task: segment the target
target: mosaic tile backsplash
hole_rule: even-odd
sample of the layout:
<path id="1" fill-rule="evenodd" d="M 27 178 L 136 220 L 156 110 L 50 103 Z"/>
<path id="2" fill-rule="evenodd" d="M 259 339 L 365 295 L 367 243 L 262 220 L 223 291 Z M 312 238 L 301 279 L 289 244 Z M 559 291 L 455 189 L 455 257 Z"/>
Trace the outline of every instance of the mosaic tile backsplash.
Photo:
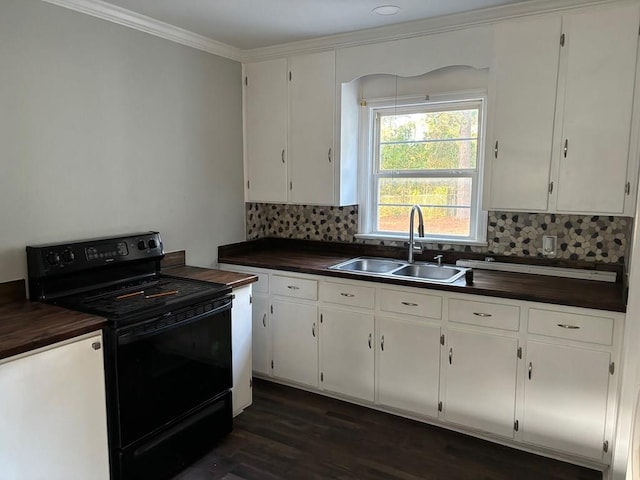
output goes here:
<path id="1" fill-rule="evenodd" d="M 631 234 L 632 219 L 627 217 L 546 214 L 542 213 L 512 213 L 489 211 L 488 216 L 487 246 L 452 245 L 422 243 L 426 248 L 436 250 L 473 252 L 491 255 L 502 255 L 524 257 L 542 257 L 542 235 L 557 235 L 557 250 L 555 258 L 609 263 L 624 263 Z M 402 242 L 394 242 L 356 239 L 358 224 L 358 205 L 344 207 L 246 203 L 247 240 L 270 237 L 378 244 L 393 246 L 404 246 Z"/>

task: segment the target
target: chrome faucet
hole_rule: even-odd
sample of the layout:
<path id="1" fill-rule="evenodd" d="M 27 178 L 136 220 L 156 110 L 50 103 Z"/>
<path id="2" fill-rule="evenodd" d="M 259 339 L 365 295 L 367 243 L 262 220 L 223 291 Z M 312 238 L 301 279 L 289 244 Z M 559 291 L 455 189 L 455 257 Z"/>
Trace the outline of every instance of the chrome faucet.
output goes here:
<path id="1" fill-rule="evenodd" d="M 419 205 L 414 205 L 411 209 L 410 213 L 409 226 L 408 263 L 414 263 L 414 252 L 422 253 L 422 245 L 418 242 L 414 242 L 414 214 L 417 210 L 418 214 L 418 233 L 419 237 L 424 237 L 424 225 L 423 216 Z"/>

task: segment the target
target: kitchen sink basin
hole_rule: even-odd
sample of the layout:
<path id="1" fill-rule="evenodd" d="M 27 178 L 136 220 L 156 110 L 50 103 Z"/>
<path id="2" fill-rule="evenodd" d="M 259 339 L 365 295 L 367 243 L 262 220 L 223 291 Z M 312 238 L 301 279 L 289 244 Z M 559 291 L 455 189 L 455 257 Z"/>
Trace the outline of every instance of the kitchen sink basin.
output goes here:
<path id="1" fill-rule="evenodd" d="M 417 264 L 413 263 L 405 266 L 397 270 L 393 271 L 393 275 L 427 280 L 444 281 L 454 281 L 464 275 L 465 269 L 456 268 L 447 266 L 442 266 L 426 264 Z"/>
<path id="2" fill-rule="evenodd" d="M 372 258 L 355 258 L 329 268 L 340 270 L 369 273 L 375 273 L 382 274 L 390 272 L 404 266 L 406 264 L 398 261 L 388 259 Z"/>
<path id="3" fill-rule="evenodd" d="M 467 269 L 421 262 L 411 263 L 404 261 L 391 259 L 368 257 L 359 257 L 328 267 L 331 269 L 354 273 L 387 278 L 409 278 L 413 280 L 419 281 L 441 283 L 451 283 L 455 281 L 463 275 Z"/>

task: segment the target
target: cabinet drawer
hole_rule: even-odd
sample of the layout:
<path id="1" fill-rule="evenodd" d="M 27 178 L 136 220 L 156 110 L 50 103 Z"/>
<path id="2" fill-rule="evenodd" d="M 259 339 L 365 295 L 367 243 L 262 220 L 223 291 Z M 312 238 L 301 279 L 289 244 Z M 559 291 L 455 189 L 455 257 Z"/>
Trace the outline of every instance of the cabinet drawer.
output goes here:
<path id="1" fill-rule="evenodd" d="M 367 286 L 346 284 L 329 282 L 322 282 L 320 285 L 320 298 L 322 301 L 351 306 L 364 308 L 373 309 L 375 304 L 375 288 Z"/>
<path id="2" fill-rule="evenodd" d="M 516 331 L 519 329 L 519 318 L 520 308 L 515 306 L 476 301 L 457 299 L 451 299 L 449 302 L 449 321 L 459 323 Z"/>
<path id="3" fill-rule="evenodd" d="M 435 319 L 440 319 L 442 315 L 442 297 L 414 292 L 407 292 L 385 289 L 381 289 L 380 298 L 380 309 L 384 311 L 427 317 Z"/>
<path id="4" fill-rule="evenodd" d="M 529 333 L 606 345 L 611 345 L 613 337 L 613 318 L 586 315 L 538 309 L 532 308 L 529 313 L 529 318 L 528 331 Z"/>
<path id="5" fill-rule="evenodd" d="M 317 300 L 318 294 L 317 281 L 315 280 L 298 278 L 279 275 L 272 275 L 271 280 L 271 292 L 272 294 L 298 298 L 312 300 Z"/>

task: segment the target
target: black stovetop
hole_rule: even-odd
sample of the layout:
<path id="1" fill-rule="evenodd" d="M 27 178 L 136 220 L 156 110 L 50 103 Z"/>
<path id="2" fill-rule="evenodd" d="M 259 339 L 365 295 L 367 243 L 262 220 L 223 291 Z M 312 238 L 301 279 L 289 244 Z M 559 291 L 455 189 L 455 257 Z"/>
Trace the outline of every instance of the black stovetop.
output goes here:
<path id="1" fill-rule="evenodd" d="M 101 316 L 113 321 L 123 322 L 143 316 L 147 318 L 162 314 L 175 309 L 220 297 L 231 292 L 231 288 L 223 284 L 183 278 L 159 274 L 154 277 L 132 282 L 128 282 L 112 286 L 57 298 L 53 303 L 70 309 L 77 310 Z"/>

